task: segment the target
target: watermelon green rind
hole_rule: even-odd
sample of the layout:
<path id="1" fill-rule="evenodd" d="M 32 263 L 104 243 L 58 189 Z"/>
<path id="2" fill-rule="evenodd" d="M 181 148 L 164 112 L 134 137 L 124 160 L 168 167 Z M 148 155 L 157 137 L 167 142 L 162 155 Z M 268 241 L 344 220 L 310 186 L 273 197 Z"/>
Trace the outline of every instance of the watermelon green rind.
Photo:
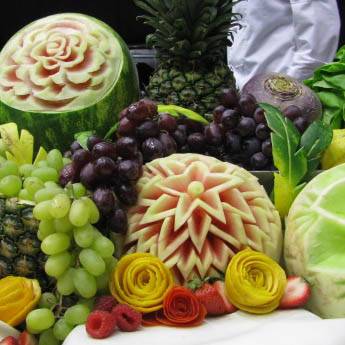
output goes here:
<path id="1" fill-rule="evenodd" d="M 12 122 L 16 122 L 20 129 L 27 129 L 35 136 L 35 142 L 37 146 L 41 145 L 48 149 L 56 147 L 62 150 L 67 149 L 68 145 L 73 141 L 74 133 L 83 131 L 94 130 L 100 135 L 105 135 L 110 128 L 117 122 L 118 114 L 127 106 L 135 101 L 139 98 L 139 85 L 137 72 L 127 46 L 120 36 L 108 25 L 92 17 L 81 14 L 72 14 L 89 18 L 100 25 L 113 34 L 121 47 L 122 59 L 118 77 L 105 95 L 86 108 L 82 108 L 68 111 L 23 111 L 10 106 L 0 99 L 0 123 Z"/>

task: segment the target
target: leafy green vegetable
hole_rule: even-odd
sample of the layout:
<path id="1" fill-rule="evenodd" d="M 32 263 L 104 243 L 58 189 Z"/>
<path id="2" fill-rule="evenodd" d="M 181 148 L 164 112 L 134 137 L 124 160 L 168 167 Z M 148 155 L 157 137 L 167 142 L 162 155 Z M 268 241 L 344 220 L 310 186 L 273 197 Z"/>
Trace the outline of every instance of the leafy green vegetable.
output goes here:
<path id="1" fill-rule="evenodd" d="M 87 149 L 87 141 L 90 136 L 94 134 L 94 131 L 85 131 L 77 133 L 74 136 L 75 140 L 85 149 Z"/>
<path id="2" fill-rule="evenodd" d="M 260 104 L 260 108 L 264 109 L 266 118 L 268 125 L 272 131 L 271 137 L 272 143 L 272 151 L 274 163 L 279 172 L 274 174 L 274 202 L 282 218 L 286 216 L 294 199 L 303 188 L 306 182 L 315 171 L 319 165 L 323 151 L 328 147 L 332 140 L 332 130 L 330 126 L 324 124 L 320 121 L 313 123 L 307 130 L 302 137 L 290 120 L 283 116 L 281 112 L 276 108 L 267 104 Z"/>
<path id="3" fill-rule="evenodd" d="M 207 125 L 209 123 L 204 117 L 197 113 L 189 109 L 174 105 L 158 105 L 158 112 L 161 113 L 168 113 L 175 117 L 179 117 L 179 116 L 183 115 L 190 119 Z"/>
<path id="4" fill-rule="evenodd" d="M 333 136 L 333 132 L 331 127 L 326 125 L 320 121 L 315 121 L 317 122 L 312 123 L 304 133 L 301 138 L 301 145 L 306 153 L 308 161 L 308 176 L 314 173 L 319 165 L 321 158 L 322 154 L 331 143 Z"/>

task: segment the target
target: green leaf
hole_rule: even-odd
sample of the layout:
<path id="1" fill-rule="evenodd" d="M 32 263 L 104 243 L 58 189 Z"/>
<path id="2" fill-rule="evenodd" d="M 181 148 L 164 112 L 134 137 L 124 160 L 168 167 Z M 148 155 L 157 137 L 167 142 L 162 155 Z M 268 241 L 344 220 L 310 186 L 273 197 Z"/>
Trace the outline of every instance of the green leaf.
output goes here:
<path id="1" fill-rule="evenodd" d="M 292 187 L 298 185 L 306 174 L 307 172 L 307 158 L 303 148 L 299 148 L 300 140 L 300 134 L 290 120 L 284 117 L 278 109 L 268 104 L 260 104 L 260 108 L 264 109 L 268 125 L 272 131 L 271 137 L 272 141 L 272 152 L 275 166 L 277 167 L 282 177 L 287 178 L 287 184 Z"/>
<path id="2" fill-rule="evenodd" d="M 114 124 L 109 130 L 106 134 L 104 138 L 105 139 L 110 139 L 115 132 L 116 132 L 119 126 L 119 122 L 118 122 Z"/>
<path id="3" fill-rule="evenodd" d="M 336 55 L 336 59 L 342 61 L 340 62 L 345 62 L 345 45 L 341 47 L 338 51 Z"/>
<path id="4" fill-rule="evenodd" d="M 192 120 L 198 122 L 202 123 L 207 125 L 209 123 L 204 117 L 197 113 L 189 109 L 174 105 L 158 105 L 158 112 L 161 113 L 168 113 L 176 117 L 183 115 Z"/>
<path id="5" fill-rule="evenodd" d="M 332 128 L 328 125 L 325 124 L 320 121 L 316 121 L 311 124 L 302 136 L 301 141 L 301 145 L 306 153 L 308 161 L 308 176 L 310 176 L 318 167 L 323 153 L 330 144 L 332 142 L 333 134 Z"/>
<path id="6" fill-rule="evenodd" d="M 77 133 L 74 136 L 75 140 L 85 149 L 87 149 L 87 141 L 89 137 L 96 133 L 93 131 L 85 131 Z"/>
<path id="7" fill-rule="evenodd" d="M 343 105 L 345 102 L 344 96 L 339 91 L 339 93 L 323 91 L 321 92 L 317 92 L 317 94 L 321 101 L 323 105 L 331 108 L 335 108 L 342 109 Z"/>
<path id="8" fill-rule="evenodd" d="M 336 88 L 338 88 L 344 91 L 345 91 L 345 74 L 337 74 L 339 75 L 327 76 L 325 75 L 323 78 L 327 83 L 332 85 Z"/>

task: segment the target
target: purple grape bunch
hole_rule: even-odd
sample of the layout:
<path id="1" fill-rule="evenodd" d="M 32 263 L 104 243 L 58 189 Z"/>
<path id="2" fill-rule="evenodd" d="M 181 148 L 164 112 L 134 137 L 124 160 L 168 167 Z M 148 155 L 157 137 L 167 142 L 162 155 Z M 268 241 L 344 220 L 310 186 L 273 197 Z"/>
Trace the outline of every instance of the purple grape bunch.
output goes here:
<path id="1" fill-rule="evenodd" d="M 93 135 L 88 138 L 86 150 L 76 141 L 71 144 L 70 150 L 65 154 L 71 157 L 72 162 L 64 167 L 60 174 L 60 184 L 65 186 L 70 182 L 80 182 L 92 193 L 92 197 L 102 216 L 99 225 L 100 230 L 110 232 L 114 232 L 120 234 L 125 234 L 127 230 L 127 221 L 126 208 L 135 205 L 137 198 L 136 182 L 140 178 L 142 171 L 143 160 L 135 139 L 131 137 L 125 137 L 121 138 L 115 143 L 104 140 L 97 136 Z"/>

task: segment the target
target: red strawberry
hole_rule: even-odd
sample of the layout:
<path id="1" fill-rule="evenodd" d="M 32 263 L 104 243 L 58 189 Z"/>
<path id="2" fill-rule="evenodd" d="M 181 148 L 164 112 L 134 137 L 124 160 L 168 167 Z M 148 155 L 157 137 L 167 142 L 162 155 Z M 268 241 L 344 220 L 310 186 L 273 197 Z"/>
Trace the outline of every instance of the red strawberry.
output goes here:
<path id="1" fill-rule="evenodd" d="M 208 283 L 204 283 L 201 287 L 196 289 L 194 292 L 195 295 L 198 299 L 206 308 L 208 315 L 219 315 L 228 314 L 237 310 L 229 301 L 226 296 L 224 282 L 220 281 L 216 281 L 216 282 L 212 284 Z"/>
<path id="2" fill-rule="evenodd" d="M 294 276 L 289 276 L 287 282 L 287 284 L 283 298 L 281 299 L 279 309 L 289 309 L 296 308 L 304 306 L 307 302 L 311 294 L 311 290 L 309 285 L 302 277 Z"/>
<path id="3" fill-rule="evenodd" d="M 38 345 L 38 342 L 36 338 L 31 334 L 26 331 L 23 331 L 20 335 L 18 341 L 18 345 Z"/>
<path id="4" fill-rule="evenodd" d="M 18 345 L 18 343 L 16 339 L 17 338 L 15 338 L 11 336 L 8 336 L 4 338 L 0 341 L 0 345 Z"/>

